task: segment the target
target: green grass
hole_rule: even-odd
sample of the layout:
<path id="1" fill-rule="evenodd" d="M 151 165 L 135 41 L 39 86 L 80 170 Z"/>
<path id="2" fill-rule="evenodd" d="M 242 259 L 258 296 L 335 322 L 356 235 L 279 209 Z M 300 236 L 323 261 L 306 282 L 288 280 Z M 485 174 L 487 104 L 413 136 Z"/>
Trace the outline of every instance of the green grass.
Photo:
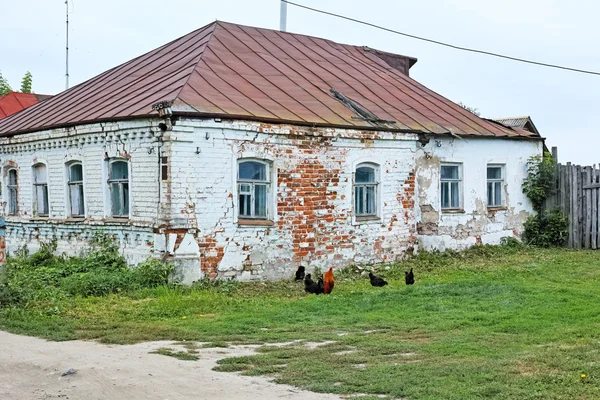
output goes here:
<path id="1" fill-rule="evenodd" d="M 248 375 L 271 375 L 276 381 L 319 392 L 413 399 L 600 399 L 600 258 L 596 251 L 478 247 L 463 254 L 425 254 L 380 272 L 391 284 L 385 288 L 371 288 L 367 279 L 349 271 L 336 274 L 336 286 L 331 296 L 306 295 L 301 284 L 292 282 L 209 285 L 204 283 L 195 288 L 160 287 L 101 297 L 63 298 L 0 309 L 0 329 L 54 340 L 95 339 L 105 343 L 133 343 L 148 340 L 210 342 L 208 346 L 291 342 L 299 339 L 307 342 L 334 342 L 311 349 L 301 341 L 280 347 L 266 345 L 259 348 L 258 355 L 220 360 L 217 371 L 238 371 Z M 414 267 L 417 283 L 410 287 L 403 285 L 404 270 Z"/>
<path id="2" fill-rule="evenodd" d="M 176 358 L 180 360 L 195 361 L 199 360 L 199 357 L 193 352 L 189 350 L 187 351 L 175 351 L 173 348 L 163 347 L 149 353 L 151 354 L 158 354 L 172 357 Z"/>

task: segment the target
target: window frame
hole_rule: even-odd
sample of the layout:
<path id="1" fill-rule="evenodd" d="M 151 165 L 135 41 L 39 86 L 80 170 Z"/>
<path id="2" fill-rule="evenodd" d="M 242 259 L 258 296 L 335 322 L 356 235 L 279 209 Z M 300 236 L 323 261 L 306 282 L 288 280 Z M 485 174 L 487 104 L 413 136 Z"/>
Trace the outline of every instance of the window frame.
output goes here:
<path id="1" fill-rule="evenodd" d="M 17 168 L 12 166 L 6 169 L 7 206 L 8 206 L 7 216 L 17 216 L 19 211 L 18 202 L 18 184 L 19 174 Z M 15 176 L 15 183 L 11 185 L 11 172 L 14 172 Z M 14 199 L 11 195 L 14 191 Z"/>
<path id="2" fill-rule="evenodd" d="M 364 162 L 357 164 L 354 168 L 353 174 L 352 197 L 352 203 L 353 213 L 357 221 L 358 220 L 379 219 L 380 215 L 380 210 L 381 208 L 379 203 L 380 193 L 380 181 L 379 177 L 380 171 L 380 167 L 378 164 L 370 162 Z M 368 194 L 368 187 L 372 187 L 374 192 L 373 205 L 374 209 L 373 212 L 363 213 L 358 213 L 357 204 L 357 188 L 364 188 L 362 197 L 364 202 L 362 209 L 368 208 L 368 202 L 367 198 Z M 357 170 L 360 168 L 369 168 L 373 170 L 374 180 L 373 182 L 363 182 L 357 183 L 356 178 Z"/>
<path id="3" fill-rule="evenodd" d="M 122 219 L 130 218 L 131 209 L 130 172 L 130 164 L 128 160 L 117 158 L 109 161 L 108 166 L 108 177 L 107 181 L 108 191 L 109 215 L 113 218 L 124 218 Z M 112 178 L 113 165 L 117 163 L 124 163 L 127 167 L 127 178 Z M 119 198 L 120 204 L 120 208 L 123 212 L 126 203 L 128 212 L 119 214 L 115 212 L 115 208 L 113 202 L 113 185 L 118 185 L 120 194 Z M 125 195 L 124 187 L 125 183 L 127 186 L 127 195 Z"/>
<path id="4" fill-rule="evenodd" d="M 66 164 L 67 179 L 67 183 L 68 215 L 72 218 L 85 218 L 86 214 L 85 192 L 84 173 L 84 169 L 82 161 L 72 161 Z M 80 187 L 81 199 L 81 214 L 73 214 L 73 206 L 72 187 L 75 186 Z M 81 181 L 72 181 L 71 169 L 76 166 L 81 166 Z"/>
<path id="5" fill-rule="evenodd" d="M 32 179 L 33 193 L 32 197 L 33 201 L 33 213 L 34 217 L 44 218 L 48 218 L 50 215 L 49 187 L 48 182 L 49 182 L 48 175 L 48 168 L 47 164 L 39 162 L 33 165 L 32 168 Z M 40 214 L 38 201 L 39 199 L 38 195 L 38 191 L 41 187 L 42 193 L 42 201 L 45 200 L 46 212 Z M 41 167 L 44 167 L 45 171 L 45 182 L 38 182 L 37 179 L 38 174 L 36 170 Z"/>
<path id="6" fill-rule="evenodd" d="M 268 160 L 253 158 L 241 158 L 237 160 L 236 167 L 236 188 L 238 209 L 236 214 L 238 220 L 267 221 L 272 220 L 273 210 L 271 191 L 273 186 L 272 183 L 273 179 L 272 172 L 272 162 Z M 262 180 L 258 179 L 240 179 L 240 166 L 248 162 L 253 162 L 261 164 L 265 167 L 265 175 L 266 179 Z M 255 189 L 256 185 L 261 186 L 266 186 L 265 203 L 265 216 L 259 215 L 257 217 L 255 210 L 256 206 Z M 242 203 L 240 199 L 242 193 L 241 186 L 244 185 L 249 185 L 250 189 L 243 194 L 250 197 L 250 215 L 246 214 L 242 214 Z"/>
<path id="7" fill-rule="evenodd" d="M 458 162 L 442 162 L 440 165 L 440 207 L 443 212 L 448 211 L 450 212 L 455 211 L 459 211 L 463 210 L 463 183 L 464 179 L 463 170 L 463 164 Z M 442 188 L 444 184 L 448 184 L 449 192 L 449 198 L 450 204 L 452 201 L 452 187 L 451 183 L 455 183 L 453 182 L 458 182 L 457 188 L 458 192 L 458 204 L 455 206 L 444 207 L 443 203 L 442 192 Z M 442 167 L 457 167 L 458 171 L 458 178 L 454 179 L 442 178 Z"/>
<path id="8" fill-rule="evenodd" d="M 486 204 L 488 208 L 500 208 L 505 207 L 505 197 L 504 192 L 505 176 L 505 164 L 495 163 L 490 163 L 486 165 L 486 195 L 487 199 Z M 500 204 L 490 204 L 489 191 L 489 187 L 490 183 L 500 183 Z M 492 179 L 488 178 L 488 168 L 500 168 L 500 179 Z M 496 185 L 492 185 L 492 197 L 495 198 L 496 189 L 495 188 Z"/>

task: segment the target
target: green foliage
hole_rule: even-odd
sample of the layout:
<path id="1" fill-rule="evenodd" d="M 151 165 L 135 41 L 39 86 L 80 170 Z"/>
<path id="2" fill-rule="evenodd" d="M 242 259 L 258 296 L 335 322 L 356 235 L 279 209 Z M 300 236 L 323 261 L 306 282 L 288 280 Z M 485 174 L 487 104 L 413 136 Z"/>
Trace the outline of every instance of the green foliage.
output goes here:
<path id="1" fill-rule="evenodd" d="M 32 93 L 32 76 L 31 72 L 27 71 L 23 78 L 21 83 L 21 87 L 20 91 L 23 93 Z"/>
<path id="2" fill-rule="evenodd" d="M 557 209 L 547 211 L 534 215 L 529 217 L 524 224 L 523 240 L 528 244 L 542 247 L 561 246 L 565 244 L 567 237 L 568 219 Z"/>
<path id="3" fill-rule="evenodd" d="M 2 96 L 12 92 L 12 89 L 7 80 L 2 76 L 1 71 L 0 73 L 0 96 Z"/>
<path id="4" fill-rule="evenodd" d="M 117 245 L 112 237 L 105 235 L 96 235 L 92 240 L 88 253 L 82 257 L 67 257 L 55 255 L 57 244 L 56 240 L 41 244 L 39 251 L 30 256 L 26 247 L 19 249 L 14 256 L 8 258 L 3 275 L 0 279 L 0 307 L 12 305 L 28 306 L 40 302 L 49 305 L 73 296 L 99 296 L 167 285 L 174 266 L 155 260 L 147 260 L 134 269 L 128 268 L 125 259 L 121 256 Z"/>
<path id="5" fill-rule="evenodd" d="M 568 234 L 568 222 L 566 217 L 558 209 L 548 210 L 543 209 L 545 200 L 552 194 L 555 189 L 555 167 L 552 160 L 552 156 L 546 152 L 543 157 L 538 156 L 530 157 L 527 164 L 528 175 L 523 184 L 523 191 L 531 201 L 536 214 L 529 217 L 524 224 L 524 228 L 523 239 L 527 244 L 544 247 L 564 245 Z"/>
<path id="6" fill-rule="evenodd" d="M 528 159 L 527 166 L 528 175 L 525 179 L 522 187 L 523 191 L 531 201 L 536 212 L 541 213 L 543 209 L 544 202 L 553 191 L 555 187 L 555 167 L 550 153 L 545 153 L 544 156 L 533 156 Z"/>
<path id="7" fill-rule="evenodd" d="M 481 114 L 477 108 L 470 107 L 465 104 L 461 102 L 456 103 L 461 107 L 475 115 L 479 117 L 481 116 Z"/>

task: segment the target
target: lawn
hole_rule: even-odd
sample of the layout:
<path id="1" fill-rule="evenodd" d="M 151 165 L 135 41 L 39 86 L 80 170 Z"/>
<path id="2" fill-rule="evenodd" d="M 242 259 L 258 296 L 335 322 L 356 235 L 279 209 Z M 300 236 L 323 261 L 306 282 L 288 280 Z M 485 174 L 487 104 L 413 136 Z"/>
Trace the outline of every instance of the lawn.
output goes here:
<path id="1" fill-rule="evenodd" d="M 371 287 L 367 278 L 351 270 L 337 273 L 334 294 L 317 296 L 304 294 L 302 284 L 290 281 L 245 284 L 204 282 L 193 288 L 162 287 L 135 290 L 98 297 L 58 297 L 0 308 L 0 329 L 57 340 L 92 339 L 107 343 L 128 343 L 152 340 L 168 340 L 210 342 L 209 346 L 291 342 L 282 346 L 261 346 L 256 356 L 222 359 L 217 369 L 224 372 L 239 371 L 246 375 L 272 375 L 276 381 L 318 392 L 365 395 L 364 400 L 385 394 L 387 398 L 421 399 L 600 399 L 600 259 L 597 252 L 547 249 L 483 246 L 464 253 L 426 254 L 379 271 L 391 284 L 383 288 Z M 411 267 L 415 269 L 416 285 L 407 287 L 403 282 L 404 270 Z M 325 342 L 320 347 L 307 346 L 305 342 Z"/>

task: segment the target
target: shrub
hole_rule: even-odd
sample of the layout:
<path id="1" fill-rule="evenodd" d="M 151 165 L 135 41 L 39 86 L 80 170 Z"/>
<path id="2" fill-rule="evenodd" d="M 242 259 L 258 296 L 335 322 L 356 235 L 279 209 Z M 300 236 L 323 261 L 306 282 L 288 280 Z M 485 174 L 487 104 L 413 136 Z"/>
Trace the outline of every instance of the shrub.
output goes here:
<path id="1" fill-rule="evenodd" d="M 524 224 L 523 240 L 528 244 L 544 247 L 557 246 L 563 246 L 566 240 L 568 233 L 568 220 L 559 210 L 546 211 L 529 217 Z"/>
<path id="2" fill-rule="evenodd" d="M 105 235 L 98 235 L 92 239 L 88 254 L 82 257 L 65 257 L 53 255 L 57 248 L 56 241 L 41 244 L 39 252 L 29 255 L 26 247 L 15 253 L 15 257 L 9 257 L 0 279 L 0 307 L 15 304 L 27 305 L 32 302 L 52 302 L 72 296 L 98 296 L 166 285 L 173 271 L 173 266 L 156 260 L 148 260 L 132 270 L 128 267 L 113 238 Z"/>

